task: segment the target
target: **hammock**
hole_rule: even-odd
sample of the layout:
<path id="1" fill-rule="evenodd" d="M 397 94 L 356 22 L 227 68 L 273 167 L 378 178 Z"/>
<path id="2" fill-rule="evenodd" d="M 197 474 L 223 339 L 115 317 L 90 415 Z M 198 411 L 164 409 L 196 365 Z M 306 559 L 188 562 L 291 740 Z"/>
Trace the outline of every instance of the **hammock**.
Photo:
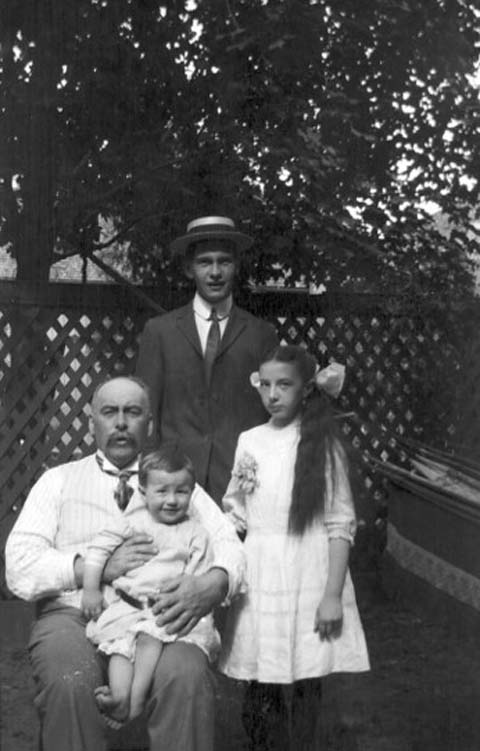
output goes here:
<path id="1" fill-rule="evenodd" d="M 459 613 L 466 618 L 473 614 L 476 628 L 480 614 L 480 559 L 478 553 L 480 534 L 480 464 L 467 456 L 464 448 L 459 447 L 462 457 L 395 434 L 387 429 L 363 420 L 356 414 L 350 414 L 346 418 L 354 421 L 363 434 L 368 436 L 378 456 L 366 455 L 369 464 L 376 472 L 407 493 L 392 492 L 388 497 L 386 561 L 393 561 L 397 568 L 390 570 L 390 581 L 416 606 L 428 601 L 444 608 L 457 618 Z M 378 458 L 381 451 L 388 452 L 388 461 Z M 468 606 L 468 610 L 459 610 L 460 605 Z"/>
<path id="2" fill-rule="evenodd" d="M 370 423 L 366 423 L 355 414 L 351 413 L 347 416 L 361 426 L 363 431 L 373 435 L 380 445 L 388 445 L 389 453 L 397 456 L 397 460 L 382 460 L 369 454 L 367 460 L 373 468 L 394 483 L 410 491 L 450 509 L 480 520 L 480 464 L 469 457 L 460 457 L 448 452 L 433 448 L 421 442 L 395 435 L 384 428 L 380 428 Z"/>

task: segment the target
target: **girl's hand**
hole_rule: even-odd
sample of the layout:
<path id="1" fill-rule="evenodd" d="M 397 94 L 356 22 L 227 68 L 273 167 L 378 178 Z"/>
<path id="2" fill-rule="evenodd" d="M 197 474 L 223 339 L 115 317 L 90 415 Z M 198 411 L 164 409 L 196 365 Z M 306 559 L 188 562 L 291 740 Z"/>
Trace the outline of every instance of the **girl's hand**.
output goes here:
<path id="1" fill-rule="evenodd" d="M 322 599 L 316 611 L 314 625 L 314 631 L 318 633 L 321 640 L 335 638 L 339 636 L 342 628 L 343 610 L 341 598 L 334 595 L 325 595 Z"/>
<path id="2" fill-rule="evenodd" d="M 103 597 L 101 592 L 85 592 L 84 590 L 82 598 L 82 612 L 87 619 L 92 619 L 96 620 L 101 614 L 104 607 Z"/>

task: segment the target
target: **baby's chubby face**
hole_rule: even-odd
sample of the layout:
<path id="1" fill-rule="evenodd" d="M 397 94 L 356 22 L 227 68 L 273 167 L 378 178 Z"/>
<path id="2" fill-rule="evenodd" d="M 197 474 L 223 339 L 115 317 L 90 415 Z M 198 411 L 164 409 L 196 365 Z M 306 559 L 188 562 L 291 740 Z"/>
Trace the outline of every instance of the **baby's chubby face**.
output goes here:
<path id="1" fill-rule="evenodd" d="M 145 503 L 153 518 L 158 522 L 171 525 L 178 523 L 186 516 L 193 489 L 191 474 L 185 469 L 173 472 L 156 469 L 151 469 L 148 473 L 146 485 L 144 489 Z"/>

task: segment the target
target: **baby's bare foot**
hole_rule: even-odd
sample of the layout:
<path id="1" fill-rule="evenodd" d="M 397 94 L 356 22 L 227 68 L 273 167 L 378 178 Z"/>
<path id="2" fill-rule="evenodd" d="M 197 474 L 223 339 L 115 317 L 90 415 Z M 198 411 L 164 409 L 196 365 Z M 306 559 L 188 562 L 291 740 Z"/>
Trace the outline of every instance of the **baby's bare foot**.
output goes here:
<path id="1" fill-rule="evenodd" d="M 99 686 L 94 692 L 97 705 L 107 725 L 113 729 L 120 729 L 128 719 L 128 700 L 124 700 L 113 696 L 109 686 Z"/>

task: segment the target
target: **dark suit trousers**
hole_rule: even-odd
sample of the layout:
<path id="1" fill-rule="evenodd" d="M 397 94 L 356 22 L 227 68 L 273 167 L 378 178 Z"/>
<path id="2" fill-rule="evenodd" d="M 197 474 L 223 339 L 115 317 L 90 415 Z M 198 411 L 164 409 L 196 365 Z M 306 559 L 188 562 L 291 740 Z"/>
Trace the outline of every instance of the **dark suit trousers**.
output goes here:
<path id="1" fill-rule="evenodd" d="M 52 605 L 43 611 L 33 626 L 29 649 L 36 689 L 35 704 L 39 713 L 41 725 L 41 750 L 49 751 L 107 751 L 106 725 L 96 707 L 93 689 L 105 683 L 104 663 L 85 636 L 85 622 L 78 609 L 56 605 Z M 151 751 L 164 751 L 169 748 L 178 751 L 212 751 L 214 730 L 214 678 L 204 654 L 197 646 L 183 642 L 165 644 L 154 677 L 154 683 L 147 706 L 148 730 Z"/>

